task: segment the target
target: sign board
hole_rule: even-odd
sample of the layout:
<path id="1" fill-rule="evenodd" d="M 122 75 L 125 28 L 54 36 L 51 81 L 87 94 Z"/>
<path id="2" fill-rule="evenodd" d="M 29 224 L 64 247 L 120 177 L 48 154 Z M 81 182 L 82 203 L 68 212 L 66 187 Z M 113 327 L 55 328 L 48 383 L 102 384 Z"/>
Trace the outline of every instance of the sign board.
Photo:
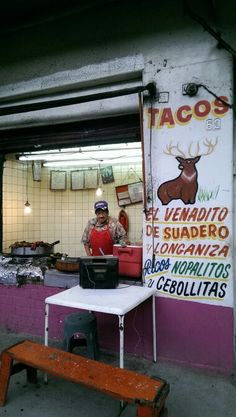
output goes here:
<path id="1" fill-rule="evenodd" d="M 141 202 L 143 201 L 143 184 L 140 180 L 140 182 L 122 185 L 116 187 L 116 193 L 119 207 L 120 206 L 125 206 Z"/>
<path id="2" fill-rule="evenodd" d="M 171 94 L 168 103 L 155 103 L 147 105 L 144 118 L 145 144 L 145 152 L 147 208 L 144 220 L 144 265 L 145 283 L 150 287 L 155 287 L 159 296 L 224 306 L 233 306 L 233 273 L 232 250 L 233 233 L 232 220 L 233 173 L 232 160 L 232 138 L 233 114 L 232 109 L 226 104 L 232 101 L 230 88 L 231 80 L 225 80 L 231 73 L 229 68 L 219 70 L 216 75 L 216 64 L 207 62 L 205 73 L 213 74 L 218 83 L 211 83 L 215 95 L 211 94 L 208 79 L 208 89 L 199 89 L 198 94 L 192 97 L 182 94 L 176 87 L 176 78 L 179 85 L 184 85 L 191 71 L 189 67 L 175 69 L 172 79 L 173 86 L 169 80 L 169 88 L 176 93 Z M 204 71 L 202 62 L 199 66 L 202 84 Z M 196 77 L 198 69 L 196 64 L 194 68 Z"/>

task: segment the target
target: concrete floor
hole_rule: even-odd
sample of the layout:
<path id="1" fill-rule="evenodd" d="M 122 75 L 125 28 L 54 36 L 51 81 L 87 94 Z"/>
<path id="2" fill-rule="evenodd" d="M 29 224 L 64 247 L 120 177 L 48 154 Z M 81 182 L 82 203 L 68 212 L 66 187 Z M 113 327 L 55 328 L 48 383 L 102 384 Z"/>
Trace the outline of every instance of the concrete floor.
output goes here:
<path id="1" fill-rule="evenodd" d="M 0 416 L 19 417 L 95 417 L 118 417 L 120 413 L 120 404 L 117 400 L 92 390 L 87 389 L 81 386 L 49 376 L 47 385 L 44 384 L 43 374 L 38 374 L 39 379 L 37 385 L 29 384 L 26 381 L 25 371 L 11 376 L 6 405 L 0 408 Z M 142 360 L 125 355 L 125 367 L 146 374 L 163 378 L 170 384 L 170 392 L 167 403 L 168 411 L 168 417 L 236 417 L 236 387 L 234 378 L 230 378 L 219 375 L 208 374 L 198 371 L 175 366 L 165 363 L 154 363 L 146 360 Z M 0 351 L 9 346 L 26 338 L 43 343 L 42 339 L 19 334 L 0 332 Z M 108 354 L 101 354 L 100 360 L 117 366 L 118 358 Z M 135 417 L 135 407 L 129 405 L 121 413 L 121 417 Z M 61 347 L 59 343 L 53 342 L 54 346 Z"/>

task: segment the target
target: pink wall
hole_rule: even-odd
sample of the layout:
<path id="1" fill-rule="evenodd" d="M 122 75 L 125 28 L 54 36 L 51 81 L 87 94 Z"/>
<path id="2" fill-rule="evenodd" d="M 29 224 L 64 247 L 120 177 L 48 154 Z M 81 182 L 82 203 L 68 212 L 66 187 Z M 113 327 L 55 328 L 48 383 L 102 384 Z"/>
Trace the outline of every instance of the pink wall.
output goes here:
<path id="1" fill-rule="evenodd" d="M 158 358 L 182 364 L 188 366 L 210 369 L 223 372 L 228 374 L 232 373 L 234 364 L 233 339 L 233 309 L 226 307 L 221 307 L 191 302 L 175 300 L 164 298 L 157 298 L 156 302 L 157 308 L 157 336 Z M 5 330 L 18 333 L 25 333 L 44 337 L 44 298 L 59 292 L 63 289 L 30 284 L 23 287 L 8 286 L 0 285 L 0 327 Z M 152 351 L 151 301 L 147 301 L 125 317 L 125 347 L 126 352 L 152 359 Z M 98 322 L 98 335 L 101 348 L 109 350 L 117 351 L 119 342 L 118 325 L 118 317 L 101 313 L 97 314 Z M 65 314 L 70 314 L 74 310 L 50 305 L 49 326 L 49 338 L 63 339 L 63 322 Z"/>
<path id="2" fill-rule="evenodd" d="M 18 288 L 14 286 L 8 286 L 0 285 L 0 327 L 5 330 L 13 332 L 30 334 L 44 337 L 44 301 L 47 297 L 64 290 L 60 288 L 50 287 L 39 285 L 29 285 Z M 131 312 L 125 317 L 126 351 L 145 356 L 152 357 L 152 346 L 151 301 L 147 301 Z M 98 325 L 98 333 L 100 346 L 105 349 L 118 351 L 119 342 L 118 321 L 117 316 L 97 313 Z M 76 310 L 69 308 L 54 306 L 50 306 L 49 319 L 49 338 L 54 338 L 58 340 L 63 339 L 63 323 L 65 314 L 69 314 Z"/>
<path id="3" fill-rule="evenodd" d="M 193 302 L 177 300 L 173 300 L 168 298 L 157 298 L 157 334 L 158 354 L 160 359 L 169 360 L 197 367 L 215 370 L 230 374 L 233 370 L 234 366 L 234 328 L 233 309 L 228 307 L 222 307 Z"/>

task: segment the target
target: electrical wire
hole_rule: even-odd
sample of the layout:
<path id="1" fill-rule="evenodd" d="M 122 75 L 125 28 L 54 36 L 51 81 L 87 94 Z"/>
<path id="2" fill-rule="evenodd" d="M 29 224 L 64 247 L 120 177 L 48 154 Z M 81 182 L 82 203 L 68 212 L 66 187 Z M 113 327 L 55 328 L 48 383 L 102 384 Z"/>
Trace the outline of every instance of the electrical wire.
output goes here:
<path id="1" fill-rule="evenodd" d="M 132 323 L 133 327 L 134 330 L 136 334 L 138 339 L 135 345 L 134 349 L 134 353 L 137 353 L 137 349 L 139 345 L 140 345 L 142 340 L 141 335 L 136 326 L 136 321 L 138 309 L 138 307 L 136 307 L 135 310 Z"/>
<path id="2" fill-rule="evenodd" d="M 199 88 L 201 87 L 223 104 L 225 106 L 233 110 L 234 114 L 236 111 L 234 104 L 229 103 L 226 101 L 220 96 L 219 96 L 212 91 L 204 84 L 200 83 L 195 83 L 193 82 L 188 84 L 187 85 L 185 88 L 185 94 L 191 97 L 196 96 L 197 93 Z"/>
<path id="3" fill-rule="evenodd" d="M 184 1 L 185 10 L 190 17 L 198 23 L 210 34 L 218 41 L 218 44 L 220 48 L 224 48 L 226 50 L 235 58 L 236 58 L 236 51 L 224 40 L 222 38 L 220 33 L 212 29 L 204 19 L 195 13 L 191 9 L 188 5 L 188 1 Z"/>
<path id="4" fill-rule="evenodd" d="M 224 104 L 226 106 L 231 109 L 233 109 L 234 113 L 236 113 L 236 109 L 233 104 L 231 104 L 227 102 L 223 99 L 210 90 L 206 85 L 202 84 L 197 84 L 198 88 L 199 87 L 205 88 L 204 89 L 218 100 Z"/>
<path id="5" fill-rule="evenodd" d="M 154 242 L 155 244 L 154 235 L 154 216 L 153 212 L 154 200 L 154 188 L 153 184 L 152 157 L 152 147 L 153 137 L 152 132 L 153 134 L 152 127 L 152 115 L 153 103 L 151 99 L 151 115 L 150 128 L 149 147 L 149 161 L 150 181 L 151 194 L 152 212 L 151 218 L 152 230 L 152 268 L 154 268 L 155 261 Z"/>

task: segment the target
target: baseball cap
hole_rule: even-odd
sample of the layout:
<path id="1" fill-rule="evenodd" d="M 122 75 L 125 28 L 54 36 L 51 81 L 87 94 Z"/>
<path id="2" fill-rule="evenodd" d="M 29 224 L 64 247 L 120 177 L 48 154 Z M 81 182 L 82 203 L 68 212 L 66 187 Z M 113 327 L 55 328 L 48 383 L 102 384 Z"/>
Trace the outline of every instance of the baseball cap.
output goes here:
<path id="1" fill-rule="evenodd" d="M 108 210 L 108 203 L 106 201 L 102 200 L 100 201 L 95 202 L 94 206 L 95 212 L 95 214 L 97 210 Z"/>

